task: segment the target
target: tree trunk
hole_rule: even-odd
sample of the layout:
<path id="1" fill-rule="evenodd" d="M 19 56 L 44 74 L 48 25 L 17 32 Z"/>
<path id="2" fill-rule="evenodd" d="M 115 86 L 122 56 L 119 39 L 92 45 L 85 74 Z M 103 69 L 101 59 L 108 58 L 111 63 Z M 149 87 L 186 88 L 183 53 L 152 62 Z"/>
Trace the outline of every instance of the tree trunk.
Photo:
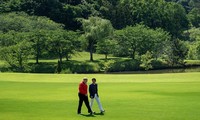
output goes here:
<path id="1" fill-rule="evenodd" d="M 132 51 L 133 49 L 132 54 L 132 56 L 131 56 L 134 61 L 135 57 L 136 47 L 132 46 Z"/>
<path id="2" fill-rule="evenodd" d="M 62 63 L 62 55 L 59 55 L 60 63 Z"/>
<path id="3" fill-rule="evenodd" d="M 69 61 L 69 54 L 66 54 L 66 61 Z"/>
<path id="4" fill-rule="evenodd" d="M 67 55 L 66 57 L 66 61 L 69 61 L 69 57 Z"/>
<path id="5" fill-rule="evenodd" d="M 107 60 L 108 54 L 105 54 L 105 60 Z"/>
<path id="6" fill-rule="evenodd" d="M 19 59 L 19 68 L 22 73 L 23 70 L 23 66 L 22 62 L 23 62 L 21 53 L 20 52 Z"/>
<path id="7" fill-rule="evenodd" d="M 59 75 L 62 70 L 60 61 L 58 59 L 57 71 L 57 72 Z"/>
<path id="8" fill-rule="evenodd" d="M 39 45 L 37 40 L 36 49 L 37 53 L 36 54 L 36 64 L 39 64 L 39 56 L 40 50 Z"/>
<path id="9" fill-rule="evenodd" d="M 94 51 L 90 50 L 90 61 L 93 61 L 93 52 Z"/>
<path id="10" fill-rule="evenodd" d="M 132 58 L 134 61 L 135 57 L 135 49 L 132 53 L 131 59 Z"/>
<path id="11" fill-rule="evenodd" d="M 62 63 L 62 53 L 60 49 L 59 51 L 59 55 L 60 63 Z"/>
<path id="12" fill-rule="evenodd" d="M 39 64 L 39 55 L 37 53 L 36 58 L 36 64 Z"/>
<path id="13" fill-rule="evenodd" d="M 90 46 L 90 61 L 93 61 L 93 43 L 91 43 Z"/>

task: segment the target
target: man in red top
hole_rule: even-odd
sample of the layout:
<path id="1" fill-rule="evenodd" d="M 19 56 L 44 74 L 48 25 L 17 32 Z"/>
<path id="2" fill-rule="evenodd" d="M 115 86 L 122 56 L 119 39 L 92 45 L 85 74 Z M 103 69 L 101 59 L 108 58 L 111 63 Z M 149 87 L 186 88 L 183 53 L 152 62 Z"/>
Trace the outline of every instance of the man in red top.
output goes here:
<path id="1" fill-rule="evenodd" d="M 83 80 L 79 85 L 79 93 L 78 94 L 79 98 L 79 102 L 77 114 L 81 114 L 81 109 L 83 101 L 84 101 L 85 104 L 88 110 L 88 113 L 92 114 L 92 111 L 89 104 L 88 96 L 87 92 L 88 94 L 88 88 L 87 83 L 88 79 L 85 77 L 84 76 Z"/>

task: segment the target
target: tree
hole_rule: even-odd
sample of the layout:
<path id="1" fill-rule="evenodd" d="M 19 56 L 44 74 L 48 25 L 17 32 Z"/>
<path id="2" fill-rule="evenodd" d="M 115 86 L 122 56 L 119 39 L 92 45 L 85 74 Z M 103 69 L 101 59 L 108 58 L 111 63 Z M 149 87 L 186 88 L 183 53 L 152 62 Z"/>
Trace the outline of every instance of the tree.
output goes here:
<path id="1" fill-rule="evenodd" d="M 189 35 L 190 41 L 188 41 L 188 45 L 189 49 L 188 54 L 188 59 L 200 59 L 200 28 L 192 28 L 186 32 L 189 32 Z"/>
<path id="2" fill-rule="evenodd" d="M 30 37 L 31 42 L 33 42 L 33 47 L 35 51 L 34 53 L 36 61 L 36 64 L 40 63 L 39 62 L 39 58 L 41 57 L 43 50 L 44 52 L 45 47 L 45 43 L 47 40 L 50 34 L 49 33 L 48 35 L 49 31 L 54 30 L 62 30 L 63 26 L 62 24 L 55 23 L 55 22 L 45 17 L 42 17 L 32 16 L 28 19 L 31 19 L 30 24 L 32 29 L 30 29 L 30 30 L 32 34 Z"/>
<path id="3" fill-rule="evenodd" d="M 81 23 L 76 19 L 81 18 L 88 18 L 88 16 L 92 15 L 94 11 L 96 12 L 94 8 L 93 10 L 93 4 L 88 4 L 87 0 L 20 0 L 22 1 L 20 5 L 20 10 L 25 12 L 31 15 L 44 16 L 45 16 L 58 23 L 60 23 L 64 24 L 66 29 L 71 30 L 76 30 L 81 28 Z"/>
<path id="4" fill-rule="evenodd" d="M 116 32 L 117 36 L 118 44 L 119 48 L 129 55 L 132 59 L 136 59 L 135 58 L 136 53 L 140 55 L 142 55 L 146 53 L 147 51 L 152 52 L 152 53 L 155 57 L 157 53 L 157 56 L 160 50 L 161 52 L 164 45 L 164 42 L 168 40 L 170 38 L 168 33 L 164 31 L 161 29 L 155 29 L 157 30 L 150 29 L 150 28 L 143 25 L 139 25 L 139 24 L 137 25 L 132 27 L 130 26 L 126 27 L 126 28 Z"/>
<path id="5" fill-rule="evenodd" d="M 166 45 L 165 52 L 166 56 L 167 54 L 167 58 L 164 59 L 167 60 L 168 64 L 172 66 L 179 65 L 185 65 L 184 59 L 187 57 L 188 53 L 188 49 L 185 42 L 182 41 L 178 39 L 174 38 L 171 38 L 174 40 L 169 41 L 169 45 L 167 47 Z"/>
<path id="6" fill-rule="evenodd" d="M 19 13 L 11 12 L 13 13 L 1 14 L 0 15 L 0 32 L 1 30 L 4 34 L 5 33 L 12 30 L 18 32 L 28 32 L 40 30 L 53 30 L 62 29 L 63 27 L 63 25 L 55 22 L 46 17 L 30 16 L 27 14 L 23 12 L 17 12 Z"/>
<path id="7" fill-rule="evenodd" d="M 154 45 L 150 47 L 152 47 L 152 51 L 151 53 L 153 57 L 153 58 L 157 60 L 158 58 L 162 58 L 164 53 L 165 47 L 166 46 L 168 45 L 168 41 L 172 40 L 171 39 L 171 34 L 170 36 L 169 32 L 167 32 L 160 28 L 155 29 L 154 32 L 153 30 L 151 34 L 153 35 L 152 40 L 153 38 Z"/>
<path id="8" fill-rule="evenodd" d="M 142 40 L 141 36 L 140 32 L 141 34 L 141 29 L 139 28 L 134 28 L 130 26 L 126 27 L 126 28 L 116 32 L 117 35 L 116 35 L 118 42 L 119 47 L 123 48 L 125 49 L 120 49 L 124 51 L 123 52 L 126 50 L 125 54 L 126 53 L 128 53 L 129 56 L 133 59 L 135 59 L 135 53 L 136 53 L 140 43 Z M 140 27 L 144 27 L 142 26 L 137 26 Z"/>
<path id="9" fill-rule="evenodd" d="M 35 52 L 34 53 L 36 60 L 37 65 L 39 62 L 39 57 L 41 57 L 42 53 L 42 52 L 44 49 L 44 44 L 48 36 L 47 35 L 48 31 L 51 30 L 62 30 L 64 25 L 56 23 L 48 18 L 44 17 L 30 16 L 24 13 L 7 13 L 9 14 L 4 14 L 0 15 L 0 24 L 2 27 L 0 28 L 0 32 L 1 31 L 6 34 L 7 32 L 11 31 L 22 32 L 26 32 L 27 35 L 29 35 L 29 37 L 27 37 L 27 41 L 31 41 L 33 46 L 32 46 Z M 8 33 L 11 34 L 11 33 L 12 32 Z M 3 38 L 6 39 L 8 38 Z"/>
<path id="10" fill-rule="evenodd" d="M 10 31 L 6 33 L 1 32 L 0 35 L 0 47 L 5 47 L 9 46 L 17 44 L 16 43 L 14 34 L 15 36 L 16 32 L 14 31 Z"/>
<path id="11" fill-rule="evenodd" d="M 20 10 L 25 12 L 31 15 L 45 16 L 50 17 L 51 17 L 52 14 L 55 14 L 56 11 L 62 8 L 62 6 L 60 2 L 58 1 L 60 0 L 21 0 L 20 9 Z"/>
<path id="12" fill-rule="evenodd" d="M 199 0 L 189 0 L 189 5 L 194 8 L 200 8 L 200 4 Z"/>
<path id="13" fill-rule="evenodd" d="M 39 64 L 39 58 L 41 57 L 42 53 L 42 52 L 45 48 L 45 43 L 47 39 L 48 35 L 47 36 L 48 31 L 44 30 L 36 30 L 32 32 L 31 33 L 31 34 L 29 38 L 32 43 L 32 47 L 34 50 L 34 54 L 33 52 L 36 62 L 36 64 Z"/>
<path id="14" fill-rule="evenodd" d="M 79 33 L 71 31 L 65 31 L 63 35 L 65 40 L 67 41 L 66 44 L 65 49 L 64 47 L 64 51 L 66 58 L 66 60 L 69 61 L 69 60 L 71 56 L 71 55 L 75 54 L 76 51 L 80 50 L 81 46 L 79 38 L 78 40 Z"/>
<path id="15" fill-rule="evenodd" d="M 113 29 L 112 25 L 109 20 L 104 19 L 97 17 L 90 17 L 87 19 L 83 19 L 82 21 L 83 29 L 85 33 L 84 35 L 87 41 L 85 42 L 87 42 L 90 53 L 90 61 L 93 61 L 93 53 L 95 49 L 95 45 L 99 42 L 105 38 L 109 36 L 113 33 Z"/>
<path id="16" fill-rule="evenodd" d="M 23 34 L 25 33 L 17 33 L 17 35 L 15 35 L 15 44 L 7 46 L 5 46 L 1 47 L 0 51 L 0 55 L 2 59 L 8 63 L 11 67 L 13 69 L 17 71 L 21 71 L 21 72 L 29 70 L 28 69 L 28 61 L 31 57 L 32 59 L 32 53 L 31 42 L 28 42 L 26 39 L 26 35 Z"/>
<path id="17" fill-rule="evenodd" d="M 6 12 L 4 13 L 14 11 L 19 11 L 20 6 L 21 2 L 21 0 L 0 0 L 0 13 L 2 13 Z"/>
<path id="18" fill-rule="evenodd" d="M 116 45 L 116 41 L 109 38 L 106 38 L 100 42 L 97 43 L 97 46 L 96 50 L 97 48 L 97 53 L 104 54 L 105 56 L 105 60 L 107 60 L 108 55 L 113 53 L 114 47 Z"/>
<path id="19" fill-rule="evenodd" d="M 189 23 L 186 16 L 186 12 L 182 5 L 178 3 L 172 2 L 167 2 L 164 0 L 116 0 L 116 2 L 112 3 L 111 0 L 110 0 L 106 2 L 104 1 L 102 2 L 102 6 L 99 11 L 101 12 L 102 16 L 110 20 L 113 25 L 115 29 L 121 29 L 126 27 L 127 26 L 131 26 L 142 23 L 147 26 L 151 28 L 161 28 L 170 33 L 171 35 L 179 37 L 181 36 L 182 31 L 188 28 L 188 23 Z"/>
<path id="20" fill-rule="evenodd" d="M 196 27 L 200 27 L 200 8 L 195 8 L 193 9 L 189 12 L 188 17 L 189 20 L 192 25 L 192 26 Z"/>
<path id="21" fill-rule="evenodd" d="M 46 43 L 46 44 L 48 47 L 49 52 L 53 52 L 54 54 L 58 55 L 59 59 L 59 62 L 62 63 L 63 56 L 67 56 L 66 57 L 68 61 L 69 59 L 70 54 L 73 54 L 75 49 L 79 46 L 79 43 L 77 33 L 70 31 L 59 30 L 59 31 L 57 30 L 55 31 L 53 31 L 49 32 L 50 36 L 49 34 L 49 38 Z"/>
<path id="22" fill-rule="evenodd" d="M 185 9 L 179 4 L 171 2 L 170 2 L 166 5 L 165 5 L 163 10 L 164 10 L 162 15 L 163 19 L 162 25 L 161 27 L 165 30 L 169 32 L 172 36 L 173 37 L 181 37 L 183 31 L 187 29 L 188 29 L 189 21 L 188 21 Z"/>
<path id="23" fill-rule="evenodd" d="M 7 14 L 3 13 L 5 14 L 0 14 L 0 31 L 2 31 L 4 33 L 11 31 L 11 30 L 19 32 L 26 32 L 30 30 L 31 28 L 30 20 L 28 19 L 28 15 L 24 13 L 11 13 Z"/>
<path id="24" fill-rule="evenodd" d="M 62 70 L 60 61 L 58 60 L 56 71 L 56 73 L 60 74 L 60 73 Z"/>

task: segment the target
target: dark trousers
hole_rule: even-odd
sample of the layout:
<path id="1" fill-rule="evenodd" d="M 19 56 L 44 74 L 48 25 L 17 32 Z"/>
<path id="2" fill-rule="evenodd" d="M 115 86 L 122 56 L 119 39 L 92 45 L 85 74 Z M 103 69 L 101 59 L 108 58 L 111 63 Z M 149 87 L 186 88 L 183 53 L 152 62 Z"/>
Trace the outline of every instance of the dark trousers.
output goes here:
<path id="1" fill-rule="evenodd" d="M 79 98 L 79 102 L 78 109 L 77 113 L 81 113 L 81 109 L 83 102 L 83 100 L 87 108 L 89 113 L 92 112 L 92 111 L 89 104 L 88 96 L 86 96 L 82 94 L 78 93 Z"/>

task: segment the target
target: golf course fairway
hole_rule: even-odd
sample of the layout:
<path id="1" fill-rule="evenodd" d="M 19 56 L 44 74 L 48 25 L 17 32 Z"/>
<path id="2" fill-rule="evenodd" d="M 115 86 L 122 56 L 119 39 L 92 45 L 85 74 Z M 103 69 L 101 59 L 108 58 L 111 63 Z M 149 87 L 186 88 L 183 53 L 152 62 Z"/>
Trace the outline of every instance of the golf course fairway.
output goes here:
<path id="1" fill-rule="evenodd" d="M 32 74 L 10 73 L 0 73 L 0 120 L 90 120 L 88 119 L 95 120 L 200 120 L 200 72 L 192 72 L 190 73 L 178 73 L 156 74 Z M 103 106 L 106 111 L 104 115 L 98 114 L 99 111 L 95 100 L 94 105 L 93 109 L 97 114 L 92 116 L 88 115 L 85 105 L 82 106 L 82 115 L 77 115 L 78 99 L 78 85 L 82 80 L 83 77 L 88 77 L 88 84 L 90 84 L 93 77 L 97 79 L 99 90 L 100 99 Z"/>

